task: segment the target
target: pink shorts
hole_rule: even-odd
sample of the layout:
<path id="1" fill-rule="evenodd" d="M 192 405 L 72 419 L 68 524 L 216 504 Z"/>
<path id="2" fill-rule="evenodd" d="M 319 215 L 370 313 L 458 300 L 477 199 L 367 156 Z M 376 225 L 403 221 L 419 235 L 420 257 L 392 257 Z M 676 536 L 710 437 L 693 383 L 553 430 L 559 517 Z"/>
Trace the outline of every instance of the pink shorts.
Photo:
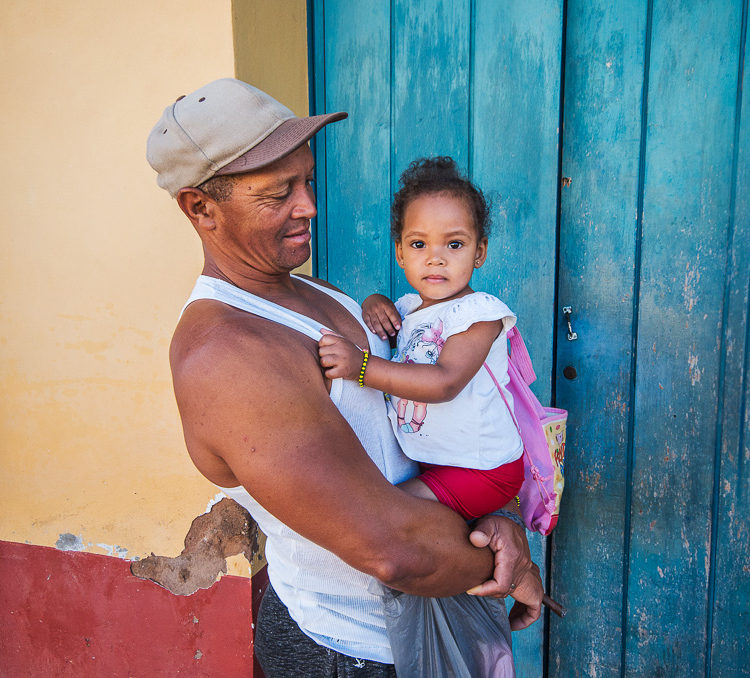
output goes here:
<path id="1" fill-rule="evenodd" d="M 504 506 L 518 494 L 524 478 L 523 458 L 514 461 L 489 470 L 482 470 L 426 464 L 420 464 L 422 473 L 418 478 L 427 485 L 441 503 L 451 508 L 467 520 L 483 516 Z"/>

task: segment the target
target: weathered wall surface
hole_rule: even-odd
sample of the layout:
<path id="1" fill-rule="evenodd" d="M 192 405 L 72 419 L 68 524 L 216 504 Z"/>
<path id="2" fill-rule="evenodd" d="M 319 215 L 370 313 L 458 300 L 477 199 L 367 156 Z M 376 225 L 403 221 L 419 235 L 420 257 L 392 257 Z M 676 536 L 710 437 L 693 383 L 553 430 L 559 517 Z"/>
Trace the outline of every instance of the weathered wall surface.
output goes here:
<path id="1" fill-rule="evenodd" d="M 237 75 L 270 90 L 302 115 L 307 109 L 305 0 L 249 0 L 133 2 L 122 5 L 85 0 L 7 1 L 0 4 L 0 78 L 4 85 L 0 146 L 4 157 L 0 173 L 3 243 L 0 254 L 0 383 L 3 395 L 0 411 L 0 496 L 0 572 L 17 585 L 1 589 L 0 662 L 12 675 L 99 675 L 126 666 L 135 674 L 253 675 L 251 598 L 262 589 L 264 570 L 252 583 L 229 576 L 209 590 L 181 598 L 129 574 L 129 564 L 116 560 L 156 554 L 178 557 L 194 518 L 204 513 L 217 492 L 193 467 L 186 453 L 168 367 L 168 344 L 180 309 L 203 262 L 198 239 L 172 199 L 159 188 L 145 158 L 146 136 L 168 102 L 214 78 Z M 213 536 L 219 555 L 248 550 L 244 544 Z M 248 575 L 247 560 L 241 555 L 229 560 L 229 573 Z M 232 638 L 227 636 L 226 602 L 233 601 Z M 284 47 L 291 37 L 302 45 L 302 53 Z M 268 31 L 256 22 L 274 20 Z"/>
<path id="2" fill-rule="evenodd" d="M 233 0 L 232 7 L 236 71 L 237 77 L 262 89 L 285 104 L 299 117 L 309 115 L 307 60 L 308 56 L 307 33 L 307 13 L 306 0 Z"/>
<path id="3" fill-rule="evenodd" d="M 145 138 L 167 102 L 209 80 L 234 74 L 231 6 L 228 0 L 207 5 L 196 0 L 135 1 L 125 4 L 75 0 L 35 3 L 7 0 L 0 5 L 0 76 L 5 90 L 0 139 L 4 160 L 0 169 L 3 240 L 0 256 L 0 383 L 4 397 L 0 418 L 1 491 L 0 539 L 130 557 L 156 552 L 178 554 L 192 518 L 203 512 L 216 490 L 196 473 L 185 452 L 168 369 L 168 342 L 178 313 L 200 267 L 200 247 L 190 225 L 167 194 L 156 187 L 155 175 L 145 160 Z"/>

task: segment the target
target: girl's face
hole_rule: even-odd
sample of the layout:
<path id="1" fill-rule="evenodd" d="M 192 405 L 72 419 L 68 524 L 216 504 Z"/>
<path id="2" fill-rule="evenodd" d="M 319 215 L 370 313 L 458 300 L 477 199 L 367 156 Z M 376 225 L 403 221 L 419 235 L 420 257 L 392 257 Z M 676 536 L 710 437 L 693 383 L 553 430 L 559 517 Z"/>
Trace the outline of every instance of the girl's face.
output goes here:
<path id="1" fill-rule="evenodd" d="M 396 257 L 399 265 L 404 269 L 407 280 L 420 295 L 424 307 L 461 297 L 471 292 L 469 285 L 472 272 L 484 263 L 487 252 L 487 238 L 478 239 L 473 218 L 468 206 L 464 200 L 447 194 L 426 194 L 416 198 L 407 205 L 404 215 L 404 225 L 400 240 L 395 243 Z"/>

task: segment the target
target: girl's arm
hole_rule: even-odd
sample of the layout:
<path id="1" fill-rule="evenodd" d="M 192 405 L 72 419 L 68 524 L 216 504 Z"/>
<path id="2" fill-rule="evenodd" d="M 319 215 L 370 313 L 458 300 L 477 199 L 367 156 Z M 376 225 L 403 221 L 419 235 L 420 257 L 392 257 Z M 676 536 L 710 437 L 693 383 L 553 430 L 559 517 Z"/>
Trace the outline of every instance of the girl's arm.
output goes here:
<path id="1" fill-rule="evenodd" d="M 436 364 L 431 365 L 396 363 L 373 356 L 369 357 L 363 382 L 368 386 L 398 397 L 419 402 L 432 403 L 446 402 L 455 398 L 482 366 L 494 341 L 501 331 L 501 320 L 476 322 L 464 332 L 451 336 L 445 343 Z M 320 362 L 326 377 L 358 380 L 363 360 L 363 352 L 351 342 L 335 334 L 326 332 L 319 342 Z"/>

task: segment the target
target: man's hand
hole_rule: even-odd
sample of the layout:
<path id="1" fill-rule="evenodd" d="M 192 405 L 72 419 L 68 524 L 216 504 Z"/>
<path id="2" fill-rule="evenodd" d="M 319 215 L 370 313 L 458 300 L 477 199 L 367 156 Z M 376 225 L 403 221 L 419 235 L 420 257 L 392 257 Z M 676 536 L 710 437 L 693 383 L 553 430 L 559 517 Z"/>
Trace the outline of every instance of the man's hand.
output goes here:
<path id="1" fill-rule="evenodd" d="M 341 378 L 354 380 L 358 378 L 363 361 L 363 351 L 349 340 L 326 329 L 321 329 L 323 335 L 319 341 L 319 349 L 318 349 L 320 364 L 324 369 L 325 376 L 329 379 Z"/>
<path id="2" fill-rule="evenodd" d="M 401 318 L 392 301 L 383 295 L 377 294 L 373 294 L 366 298 L 362 304 L 363 314 L 363 319 L 370 330 L 384 340 L 395 335 L 401 329 Z"/>
<path id="3" fill-rule="evenodd" d="M 515 631 L 526 628 L 540 617 L 542 600 L 544 592 L 539 569 L 531 560 L 527 539 L 521 527 L 508 518 L 493 516 L 485 516 L 479 520 L 470 535 L 470 543 L 479 548 L 489 546 L 494 553 L 495 567 L 492 579 L 469 590 L 469 594 L 494 597 L 505 597 L 510 594 L 516 601 L 509 614 L 511 629 Z"/>

